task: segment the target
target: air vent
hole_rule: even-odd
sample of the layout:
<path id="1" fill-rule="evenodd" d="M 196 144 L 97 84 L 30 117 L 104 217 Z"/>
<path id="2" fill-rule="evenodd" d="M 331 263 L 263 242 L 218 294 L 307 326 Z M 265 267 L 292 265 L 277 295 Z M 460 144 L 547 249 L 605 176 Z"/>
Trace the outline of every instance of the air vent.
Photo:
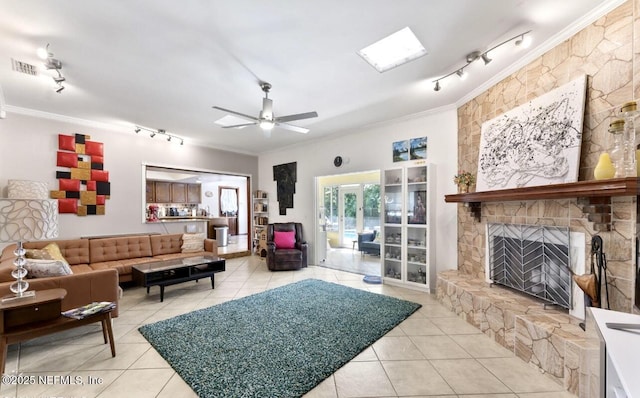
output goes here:
<path id="1" fill-rule="evenodd" d="M 37 76 L 38 74 L 37 66 L 16 60 L 12 58 L 11 60 L 12 62 L 12 69 L 17 72 L 22 73 L 33 76 Z"/>

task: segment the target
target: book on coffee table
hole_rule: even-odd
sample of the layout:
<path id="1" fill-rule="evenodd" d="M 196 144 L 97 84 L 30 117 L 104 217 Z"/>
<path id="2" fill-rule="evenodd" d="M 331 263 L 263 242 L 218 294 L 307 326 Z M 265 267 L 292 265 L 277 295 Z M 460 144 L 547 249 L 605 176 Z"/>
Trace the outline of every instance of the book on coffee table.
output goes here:
<path id="1" fill-rule="evenodd" d="M 115 302 L 95 302 L 79 307 L 75 308 L 62 312 L 63 316 L 76 319 L 83 319 L 87 317 L 101 312 L 105 312 L 114 309 L 116 305 Z"/>

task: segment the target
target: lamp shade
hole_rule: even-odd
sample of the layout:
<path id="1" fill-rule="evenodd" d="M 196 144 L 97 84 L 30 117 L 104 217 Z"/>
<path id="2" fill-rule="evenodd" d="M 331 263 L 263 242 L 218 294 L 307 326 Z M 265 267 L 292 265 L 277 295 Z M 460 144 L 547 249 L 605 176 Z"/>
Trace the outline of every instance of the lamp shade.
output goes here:
<path id="1" fill-rule="evenodd" d="M 17 242 L 31 240 L 52 239 L 58 237 L 58 201 L 53 199 L 8 199 L 0 198 L 0 242 Z"/>
<path id="2" fill-rule="evenodd" d="M 44 182 L 21 180 L 14 180 L 10 179 L 8 182 L 8 198 L 13 199 L 45 199 L 49 198 L 49 193 L 48 184 Z"/>

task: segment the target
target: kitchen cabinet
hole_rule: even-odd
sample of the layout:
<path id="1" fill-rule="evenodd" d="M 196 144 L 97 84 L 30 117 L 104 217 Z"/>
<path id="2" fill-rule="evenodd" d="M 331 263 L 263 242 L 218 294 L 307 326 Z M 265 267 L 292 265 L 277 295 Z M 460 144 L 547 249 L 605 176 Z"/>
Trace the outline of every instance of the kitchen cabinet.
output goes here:
<path id="1" fill-rule="evenodd" d="M 201 185 L 199 184 L 187 184 L 187 203 L 192 204 L 200 204 L 201 202 Z"/>
<path id="2" fill-rule="evenodd" d="M 187 203 L 187 191 L 185 183 L 171 183 L 171 203 Z"/>
<path id="3" fill-rule="evenodd" d="M 149 203 L 183 204 L 181 203 L 196 204 L 201 203 L 201 184 L 174 183 L 174 182 L 151 180 L 146 180 L 146 202 Z"/>
<path id="4" fill-rule="evenodd" d="M 155 201 L 157 203 L 172 203 L 171 196 L 171 183 L 164 181 L 154 181 Z"/>
<path id="5" fill-rule="evenodd" d="M 155 182 L 153 181 L 147 180 L 146 183 L 146 203 L 155 203 Z"/>
<path id="6" fill-rule="evenodd" d="M 383 206 L 384 222 L 382 228 L 381 239 L 382 273 L 385 283 L 400 284 L 410 288 L 432 291 L 435 289 L 435 263 L 433 239 L 433 233 L 430 229 L 433 202 L 432 197 L 432 187 L 434 183 L 434 165 L 418 165 L 386 170 L 383 175 Z"/>

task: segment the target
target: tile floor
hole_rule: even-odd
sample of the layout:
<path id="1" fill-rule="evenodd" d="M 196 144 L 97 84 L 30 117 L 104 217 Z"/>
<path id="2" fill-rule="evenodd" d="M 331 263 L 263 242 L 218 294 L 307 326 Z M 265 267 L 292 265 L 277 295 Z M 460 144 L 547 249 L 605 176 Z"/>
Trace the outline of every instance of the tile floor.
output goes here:
<path id="1" fill-rule="evenodd" d="M 380 276 L 381 274 L 380 256 L 374 256 L 367 254 L 363 254 L 356 249 L 348 248 L 330 248 L 327 252 L 326 258 L 322 265 L 323 266 L 329 268 L 358 274 L 365 275 L 373 275 Z"/>
<path id="2" fill-rule="evenodd" d="M 409 318 L 307 394 L 308 398 L 333 397 L 382 397 L 549 398 L 574 397 L 563 391 L 562 387 L 536 371 L 437 303 L 432 295 L 396 287 L 364 284 L 360 275 L 314 266 L 298 271 L 272 273 L 267 270 L 263 259 L 253 256 L 227 260 L 227 271 L 216 276 L 216 287 L 213 291 L 208 283 L 191 282 L 166 288 L 164 303 L 159 303 L 159 288 L 153 288 L 148 296 L 145 289 L 136 287 L 126 288 L 120 304 L 120 316 L 113 321 L 118 356 L 112 358 L 98 326 L 92 325 L 38 339 L 10 347 L 6 370 L 9 375 L 37 376 L 34 384 L 7 385 L 0 385 L 0 397 L 101 397 L 134 397 L 185 398 L 197 396 L 193 392 L 136 330 L 139 326 L 307 278 L 315 278 L 419 302 L 424 306 Z M 71 385 L 67 382 L 78 379 L 84 383 Z"/>

